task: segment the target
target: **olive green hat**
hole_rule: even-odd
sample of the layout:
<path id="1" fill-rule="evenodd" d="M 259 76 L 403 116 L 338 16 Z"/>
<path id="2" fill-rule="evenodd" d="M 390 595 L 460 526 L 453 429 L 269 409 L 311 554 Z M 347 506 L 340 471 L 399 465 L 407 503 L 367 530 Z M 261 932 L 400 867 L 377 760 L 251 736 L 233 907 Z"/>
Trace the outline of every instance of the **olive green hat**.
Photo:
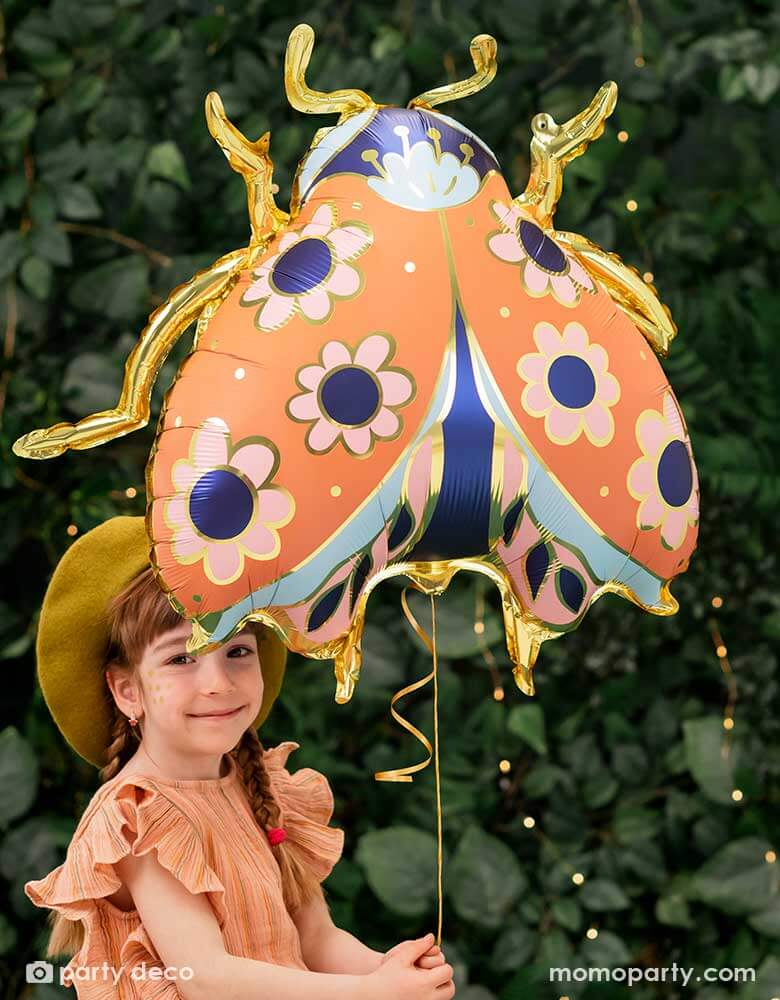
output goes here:
<path id="1" fill-rule="evenodd" d="M 150 545 L 143 516 L 116 516 L 85 533 L 68 548 L 55 569 L 41 608 L 36 645 L 38 679 L 47 705 L 56 724 L 72 748 L 82 757 L 100 769 L 106 764 L 105 752 L 110 739 L 111 695 L 107 690 L 104 671 L 110 636 L 108 613 L 109 602 L 149 565 Z M 265 690 L 260 710 L 254 722 L 255 729 L 264 722 L 281 688 L 288 649 L 272 629 L 265 627 L 257 638 Z"/>

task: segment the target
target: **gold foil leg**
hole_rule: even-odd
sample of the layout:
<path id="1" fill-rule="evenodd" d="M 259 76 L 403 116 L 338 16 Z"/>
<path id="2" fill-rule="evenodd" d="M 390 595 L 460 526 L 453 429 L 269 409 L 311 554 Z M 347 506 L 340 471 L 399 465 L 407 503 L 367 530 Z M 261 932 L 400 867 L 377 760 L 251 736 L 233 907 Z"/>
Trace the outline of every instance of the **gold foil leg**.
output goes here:
<path id="1" fill-rule="evenodd" d="M 152 388 L 161 367 L 176 341 L 209 301 L 219 296 L 228 288 L 233 271 L 246 255 L 246 248 L 224 256 L 173 291 L 167 300 L 153 312 L 125 364 L 125 373 L 119 401 L 116 408 L 89 415 L 75 424 L 59 423 L 50 427 L 32 430 L 15 441 L 12 447 L 13 452 L 22 458 L 45 459 L 57 456 L 69 449 L 78 450 L 95 447 L 143 427 L 148 423 Z"/>
<path id="2" fill-rule="evenodd" d="M 470 53 L 475 71 L 469 78 L 432 89 L 408 101 L 408 108 L 423 107 L 431 108 L 444 102 L 462 99 L 481 90 L 493 81 L 497 68 L 497 44 L 495 38 L 487 34 L 481 34 L 473 37 L 470 44 Z"/>
<path id="3" fill-rule="evenodd" d="M 285 54 L 284 76 L 286 95 L 291 106 L 304 113 L 318 114 L 337 113 L 344 114 L 356 112 L 375 105 L 369 95 L 358 89 L 343 89 L 330 92 L 321 92 L 311 89 L 305 79 L 305 73 L 310 61 L 314 43 L 314 32 L 310 25 L 302 23 L 294 27 L 289 35 Z"/>
<path id="4" fill-rule="evenodd" d="M 533 679 L 533 669 L 540 647 L 542 643 L 530 634 L 525 624 L 521 621 L 516 621 L 515 650 L 513 674 L 517 687 L 528 696 L 535 696 L 535 687 Z"/>
<path id="5" fill-rule="evenodd" d="M 252 264 L 279 230 L 290 221 L 290 214 L 277 208 L 272 191 L 273 163 L 269 154 L 270 140 L 270 131 L 265 132 L 257 141 L 249 141 L 226 116 L 220 96 L 215 92 L 210 92 L 205 99 L 205 111 L 208 128 L 222 150 L 232 168 L 243 176 L 246 184 L 252 236 L 248 263 Z"/>
<path id="6" fill-rule="evenodd" d="M 335 699 L 337 703 L 342 704 L 347 703 L 352 697 L 359 678 L 362 662 L 362 652 L 361 647 L 363 624 L 363 619 L 361 615 L 355 619 L 348 635 L 334 657 L 334 672 L 337 682 Z"/>
<path id="7" fill-rule="evenodd" d="M 506 635 L 507 651 L 514 665 L 513 674 L 518 688 L 530 697 L 536 693 L 533 678 L 533 669 L 540 647 L 547 635 L 528 620 L 526 612 L 517 599 L 511 587 L 506 570 L 493 567 L 500 578 L 498 583 L 502 599 L 502 609 Z"/>
<path id="8" fill-rule="evenodd" d="M 672 318 L 670 310 L 658 297 L 656 287 L 643 279 L 635 266 L 625 264 L 617 254 L 604 250 L 585 237 L 567 231 L 560 231 L 555 233 L 555 238 L 576 252 L 590 274 L 596 277 L 605 287 L 618 306 L 639 329 L 657 354 L 663 357 L 668 356 L 671 342 L 677 332 L 677 327 Z"/>
<path id="9" fill-rule="evenodd" d="M 617 100 L 617 85 L 612 81 L 606 81 L 585 109 L 561 125 L 557 124 L 551 115 L 544 113 L 536 114 L 531 123 L 533 135 L 530 146 L 531 156 L 531 173 L 525 192 L 513 199 L 514 203 L 531 213 L 542 228 L 549 228 L 562 192 L 563 174 L 568 163 L 585 152 L 589 144 L 599 138 L 604 132 L 606 118 L 612 114 Z"/>

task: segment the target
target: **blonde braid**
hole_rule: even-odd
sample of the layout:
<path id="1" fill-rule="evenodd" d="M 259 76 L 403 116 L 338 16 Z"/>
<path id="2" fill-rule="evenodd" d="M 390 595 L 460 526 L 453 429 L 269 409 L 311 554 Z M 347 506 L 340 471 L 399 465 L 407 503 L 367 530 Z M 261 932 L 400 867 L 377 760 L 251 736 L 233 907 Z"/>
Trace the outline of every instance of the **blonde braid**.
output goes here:
<path id="1" fill-rule="evenodd" d="M 268 828 L 280 826 L 280 808 L 274 797 L 269 776 L 263 758 L 263 747 L 255 729 L 251 727 L 244 732 L 238 745 L 231 753 L 235 758 L 251 809 L 261 830 L 267 834 Z M 282 876 L 283 895 L 287 909 L 291 912 L 314 897 L 322 894 L 321 884 L 312 871 L 303 865 L 288 842 L 284 841 L 271 846 Z"/>

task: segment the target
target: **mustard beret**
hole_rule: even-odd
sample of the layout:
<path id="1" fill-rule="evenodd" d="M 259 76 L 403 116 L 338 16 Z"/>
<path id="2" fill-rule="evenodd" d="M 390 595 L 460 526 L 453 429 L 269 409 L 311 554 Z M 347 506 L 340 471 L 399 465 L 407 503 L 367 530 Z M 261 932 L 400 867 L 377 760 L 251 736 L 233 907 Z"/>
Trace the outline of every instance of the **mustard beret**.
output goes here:
<path id="1" fill-rule="evenodd" d="M 36 644 L 37 674 L 46 703 L 56 724 L 72 748 L 83 758 L 99 768 L 106 764 L 105 753 L 109 740 L 112 696 L 105 681 L 104 670 L 110 635 L 108 612 L 109 602 L 149 565 L 151 548 L 143 516 L 116 516 L 85 533 L 68 548 L 56 567 L 42 602 Z M 254 727 L 259 727 L 265 720 L 281 688 L 287 657 L 287 647 L 270 628 L 263 627 L 258 639 L 264 686 L 263 700 Z"/>

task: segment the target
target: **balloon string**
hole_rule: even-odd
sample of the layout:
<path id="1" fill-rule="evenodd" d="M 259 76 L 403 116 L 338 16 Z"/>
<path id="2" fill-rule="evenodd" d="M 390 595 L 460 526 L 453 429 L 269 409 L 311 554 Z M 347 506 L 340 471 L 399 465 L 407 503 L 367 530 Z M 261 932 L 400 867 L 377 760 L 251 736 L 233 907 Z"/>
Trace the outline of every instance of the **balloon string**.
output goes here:
<path id="1" fill-rule="evenodd" d="M 433 678 L 434 684 L 434 752 L 436 797 L 437 811 L 437 870 L 438 892 L 438 923 L 436 944 L 441 947 L 443 906 L 442 868 L 443 862 L 442 817 L 439 748 L 438 706 L 438 669 L 436 634 L 435 603 L 433 594 L 430 595 L 431 604 L 432 640 L 422 629 L 408 606 L 405 586 L 401 595 L 402 607 L 409 623 L 433 656 L 433 667 L 430 674 L 395 693 L 391 700 L 391 713 L 400 724 L 419 739 L 429 752 L 427 760 L 417 764 L 385 771 L 375 772 L 375 781 L 387 781 L 412 782 L 412 773 L 426 768 L 431 760 L 432 747 L 425 735 L 395 711 L 394 706 L 398 699 L 420 688 Z"/>

